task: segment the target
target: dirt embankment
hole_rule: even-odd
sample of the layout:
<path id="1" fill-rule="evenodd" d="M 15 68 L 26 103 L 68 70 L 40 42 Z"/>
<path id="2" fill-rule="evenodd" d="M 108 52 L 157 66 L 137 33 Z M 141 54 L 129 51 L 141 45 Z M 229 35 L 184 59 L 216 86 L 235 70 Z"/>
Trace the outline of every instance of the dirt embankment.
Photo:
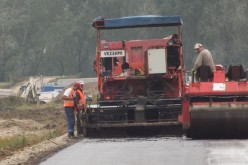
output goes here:
<path id="1" fill-rule="evenodd" d="M 81 137 L 77 139 L 68 139 L 66 133 L 66 125 L 65 114 L 63 106 L 63 102 L 58 98 L 58 99 L 48 104 L 39 104 L 41 105 L 27 103 L 22 99 L 17 97 L 11 96 L 12 97 L 0 98 L 0 165 L 38 164 L 40 161 L 53 153 L 66 147 L 78 141 Z M 97 91 L 97 83 L 90 83 L 85 85 L 85 90 L 86 94 L 92 94 L 95 98 Z"/>
<path id="2" fill-rule="evenodd" d="M 21 98 L 12 97 L 0 99 L 0 133 L 1 131 L 0 140 L 0 164 L 26 164 L 27 160 L 39 157 L 39 153 L 32 153 L 27 150 L 35 152 L 34 145 L 40 143 L 40 147 L 36 149 L 42 151 L 44 147 L 48 149 L 50 145 L 46 145 L 49 140 L 54 138 L 65 134 L 65 116 L 62 105 L 61 103 L 55 103 L 48 105 L 41 105 L 39 106 L 25 103 Z M 60 143 L 62 142 L 53 142 L 58 144 L 50 149 L 56 148 L 67 144 Z"/>
<path id="3" fill-rule="evenodd" d="M 14 151 L 16 152 L 11 153 L 11 155 L 2 159 L 0 159 L 0 165 L 33 165 L 38 164 L 43 161 L 47 158 L 60 150 L 64 149 L 66 147 L 75 143 L 79 141 L 82 137 L 81 137 L 77 139 L 68 139 L 66 135 L 62 135 L 62 136 L 52 139 L 45 140 L 35 145 L 29 146 L 26 147 L 20 150 Z"/>

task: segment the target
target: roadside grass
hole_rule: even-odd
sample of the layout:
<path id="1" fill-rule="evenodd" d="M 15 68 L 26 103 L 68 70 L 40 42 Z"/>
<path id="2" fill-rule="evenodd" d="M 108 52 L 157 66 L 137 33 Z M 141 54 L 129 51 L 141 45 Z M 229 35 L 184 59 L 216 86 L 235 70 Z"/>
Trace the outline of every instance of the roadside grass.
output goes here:
<path id="1" fill-rule="evenodd" d="M 7 156 L 12 154 L 14 150 L 15 151 L 20 150 L 27 146 L 31 146 L 46 140 L 52 139 L 59 136 L 66 134 L 66 123 L 64 115 L 63 105 L 60 100 L 54 101 L 47 104 L 35 104 L 24 102 L 26 101 L 21 98 L 13 96 L 6 98 L 0 98 L 0 118 L 7 120 L 15 119 L 26 120 L 33 120 L 38 123 L 40 123 L 39 127 L 34 126 L 29 128 L 29 127 L 23 125 L 23 127 L 17 123 L 16 124 L 22 129 L 22 133 L 5 136 L 0 136 L 0 159 Z"/>
<path id="2" fill-rule="evenodd" d="M 2 89 L 6 89 L 10 87 L 11 86 L 10 82 L 0 82 L 0 88 Z"/>
<path id="3" fill-rule="evenodd" d="M 3 150 L 7 149 L 11 150 L 20 148 L 25 146 L 26 144 L 27 146 L 27 140 L 26 136 L 22 135 L 24 136 L 17 135 L 15 136 L 14 136 L 6 138 L 0 138 L 0 147 L 1 151 L 5 151 Z"/>
<path id="4" fill-rule="evenodd" d="M 65 134 L 65 125 L 62 126 L 57 128 L 58 129 L 52 130 L 47 130 L 46 133 L 42 134 L 43 135 L 31 134 L 27 134 L 23 133 L 22 135 L 16 135 L 9 137 L 0 137 L 0 149 L 3 153 L 5 150 L 9 150 L 12 151 L 17 150 L 23 148 L 27 146 L 31 146 L 36 144 L 42 141 L 51 139 Z"/>
<path id="5" fill-rule="evenodd" d="M 24 107 L 22 108 L 26 108 L 30 107 L 31 104 L 28 103 L 24 101 L 24 99 L 19 97 L 13 96 L 8 96 L 10 97 L 2 98 L 0 100 L 0 110 L 4 111 L 2 110 L 13 109 L 18 109 Z"/>
<path id="6" fill-rule="evenodd" d="M 3 110 L 29 110 L 42 109 L 51 108 L 55 108 L 61 105 L 62 105 L 62 101 L 58 100 L 53 101 L 49 103 L 45 104 L 30 103 L 26 102 L 23 98 L 14 96 L 8 96 L 10 97 L 2 98 L 0 100 L 0 111 Z"/>
<path id="7" fill-rule="evenodd" d="M 4 82 L 0 82 L 0 89 L 8 89 L 22 82 L 27 81 L 28 81 L 29 78 L 15 78 L 17 79 L 12 79 L 9 81 Z"/>

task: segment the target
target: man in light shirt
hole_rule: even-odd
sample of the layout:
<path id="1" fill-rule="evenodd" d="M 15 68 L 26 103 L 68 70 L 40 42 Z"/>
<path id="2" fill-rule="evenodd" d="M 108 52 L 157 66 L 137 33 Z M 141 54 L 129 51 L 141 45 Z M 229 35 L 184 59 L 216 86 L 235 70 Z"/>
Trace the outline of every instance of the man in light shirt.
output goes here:
<path id="1" fill-rule="evenodd" d="M 209 50 L 208 50 L 201 45 L 203 44 L 198 43 L 196 45 L 195 43 L 194 49 L 197 54 L 198 55 L 193 68 L 192 67 L 192 72 L 193 72 L 197 71 L 198 72 L 198 68 L 199 70 L 201 66 L 208 66 L 210 68 L 209 75 L 211 78 L 213 75 L 214 70 L 215 72 L 215 67 L 212 56 Z M 199 74 L 200 73 L 196 73 L 196 79 L 199 80 Z"/>

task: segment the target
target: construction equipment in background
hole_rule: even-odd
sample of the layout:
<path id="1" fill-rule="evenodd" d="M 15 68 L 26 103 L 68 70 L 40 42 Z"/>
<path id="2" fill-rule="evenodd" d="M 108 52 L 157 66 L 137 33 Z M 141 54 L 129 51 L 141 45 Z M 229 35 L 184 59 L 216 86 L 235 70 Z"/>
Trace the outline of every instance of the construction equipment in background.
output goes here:
<path id="1" fill-rule="evenodd" d="M 63 91 L 65 87 L 64 86 L 60 86 L 56 83 L 45 83 L 47 84 L 42 84 L 40 91 L 38 92 L 39 98 L 39 102 L 42 103 L 47 103 L 57 98 L 58 95 Z"/>
<path id="2" fill-rule="evenodd" d="M 34 80 L 32 76 L 31 78 L 30 76 L 29 81 L 27 84 L 21 86 L 19 90 L 17 95 L 23 98 L 28 102 L 32 102 L 34 103 L 38 102 L 38 99 L 37 88 Z"/>
<path id="3" fill-rule="evenodd" d="M 55 83 L 51 83 L 43 84 L 43 77 L 41 76 L 38 81 L 40 81 L 40 84 L 36 85 L 35 80 L 33 77 L 30 77 L 28 82 L 20 87 L 19 92 L 18 90 L 17 96 L 24 98 L 27 102 L 36 103 L 47 103 L 55 99 L 57 99 L 56 98 L 64 88 L 65 87 L 59 86 Z"/>
<path id="4" fill-rule="evenodd" d="M 184 83 L 183 70 L 183 66 L 181 32 L 182 21 L 180 16 L 156 16 L 150 15 L 148 16 L 143 16 L 125 17 L 113 19 L 106 19 L 101 17 L 97 17 L 92 24 L 97 31 L 97 36 L 96 59 L 94 63 L 94 69 L 98 78 L 98 88 L 99 92 L 97 104 L 88 105 L 87 112 L 83 114 L 82 119 L 84 135 L 87 136 L 91 133 L 96 133 L 105 128 L 116 128 L 120 130 L 124 129 L 135 128 L 139 133 L 145 128 L 161 128 L 169 126 L 180 126 L 180 122 L 178 122 L 178 117 L 181 113 L 182 97 Z M 140 28 L 169 27 L 173 29 L 171 34 L 164 38 L 141 40 L 126 40 L 109 42 L 101 39 L 100 34 L 102 30 Z M 164 28 L 162 36 L 166 30 Z"/>
<path id="5" fill-rule="evenodd" d="M 245 125 L 248 125 L 248 71 L 245 72 L 242 65 L 230 65 L 227 71 L 221 65 L 217 65 L 214 73 L 212 78 L 208 77 L 208 73 L 206 71 L 205 73 L 200 71 L 200 76 L 201 82 L 194 82 L 194 76 L 188 86 L 185 86 L 185 91 L 183 103 L 183 107 L 182 114 L 179 119 L 183 124 L 183 128 L 187 134 L 188 137 L 195 138 L 248 138 L 248 127 Z"/>

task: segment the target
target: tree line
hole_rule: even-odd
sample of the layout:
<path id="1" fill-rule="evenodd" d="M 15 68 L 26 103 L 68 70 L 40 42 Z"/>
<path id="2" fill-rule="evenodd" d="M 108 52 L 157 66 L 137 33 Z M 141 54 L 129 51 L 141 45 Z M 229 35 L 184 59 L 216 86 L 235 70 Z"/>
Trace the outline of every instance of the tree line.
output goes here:
<path id="1" fill-rule="evenodd" d="M 124 0 L 120 1 L 114 0 L 38 0 L 0 0 L 0 81 L 6 81 L 22 77 L 42 75 L 50 76 L 55 75 L 76 75 L 86 77 L 91 77 L 95 76 L 92 66 L 95 57 L 96 43 L 96 31 L 91 25 L 95 17 L 100 16 L 107 18 L 114 18 L 127 16 L 146 15 L 163 15 L 167 16 L 176 15 L 180 15 L 183 20 L 183 52 L 186 69 L 190 69 L 194 63 L 195 53 L 192 46 L 199 41 L 212 52 L 215 63 L 225 65 L 242 63 L 245 68 L 248 67 L 247 58 L 247 53 L 248 49 L 246 37 L 248 24 L 248 2 L 245 0 L 221 0 L 217 1 L 213 0 L 204 1 L 194 0 L 187 1 L 175 0 L 137 0 L 133 1 L 129 0 Z M 131 35 L 140 38 L 145 34 L 142 30 L 137 33 L 123 33 L 127 38 Z M 115 32 L 112 37 L 114 37 L 119 32 Z"/>

